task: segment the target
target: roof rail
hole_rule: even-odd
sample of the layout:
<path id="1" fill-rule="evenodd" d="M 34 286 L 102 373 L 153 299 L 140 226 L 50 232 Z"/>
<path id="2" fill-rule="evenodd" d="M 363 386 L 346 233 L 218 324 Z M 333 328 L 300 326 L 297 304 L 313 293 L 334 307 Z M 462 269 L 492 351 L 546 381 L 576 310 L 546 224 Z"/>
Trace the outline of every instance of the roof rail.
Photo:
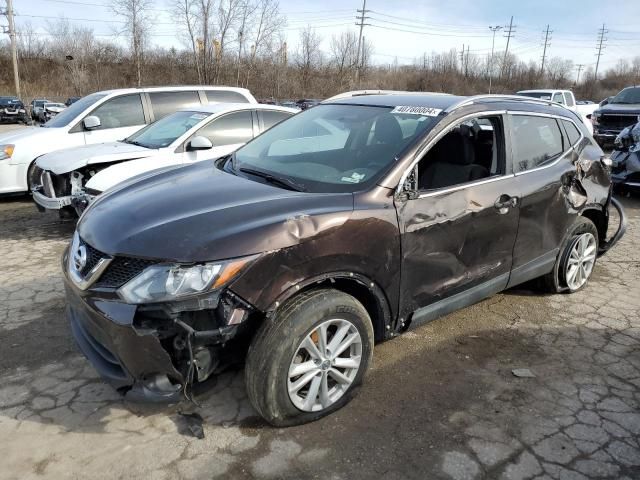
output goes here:
<path id="1" fill-rule="evenodd" d="M 345 98 L 351 98 L 360 96 L 377 95 L 452 95 L 444 92 L 433 92 L 411 91 L 387 90 L 382 90 L 368 89 L 366 90 L 361 90 L 349 91 L 338 94 L 323 100 L 321 103 L 326 103 Z"/>
<path id="2" fill-rule="evenodd" d="M 482 100 L 493 100 L 497 101 L 504 100 L 516 101 L 541 104 L 552 106 L 564 106 L 559 103 L 549 100 L 545 100 L 536 98 L 517 95 L 484 94 L 469 97 L 447 108 L 445 111 L 449 113 L 459 108 L 476 103 Z"/>

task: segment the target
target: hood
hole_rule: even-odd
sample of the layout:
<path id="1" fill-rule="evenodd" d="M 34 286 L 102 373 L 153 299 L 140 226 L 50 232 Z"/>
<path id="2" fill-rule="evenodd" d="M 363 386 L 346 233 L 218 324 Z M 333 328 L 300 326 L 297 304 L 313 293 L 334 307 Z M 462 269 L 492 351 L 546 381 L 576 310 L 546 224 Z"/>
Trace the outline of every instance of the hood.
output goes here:
<path id="1" fill-rule="evenodd" d="M 632 114 L 636 113 L 640 114 L 640 104 L 611 104 L 611 103 L 599 108 L 596 113 L 603 114 Z"/>
<path id="2" fill-rule="evenodd" d="M 59 113 L 65 109 L 67 107 L 54 106 L 50 106 L 52 107 L 46 107 L 45 110 L 52 112 Z"/>
<path id="3" fill-rule="evenodd" d="M 31 126 L 29 127 L 11 130 L 0 135 L 0 144 L 15 144 L 17 149 L 21 143 L 27 144 L 38 143 L 42 141 L 46 141 L 49 139 L 53 139 L 57 136 L 62 134 L 63 129 L 59 128 L 43 128 Z"/>
<path id="4" fill-rule="evenodd" d="M 158 150 L 150 149 L 122 142 L 111 142 L 109 143 L 84 145 L 65 149 L 46 154 L 38 158 L 36 164 L 41 168 L 52 172 L 58 175 L 76 170 L 90 164 L 96 164 L 109 163 L 140 158 L 145 158 L 157 154 Z"/>
<path id="5" fill-rule="evenodd" d="M 220 171 L 209 160 L 152 175 L 142 177 L 139 181 L 127 182 L 98 198 L 86 211 L 78 223 L 78 232 L 83 239 L 98 250 L 113 255 L 125 255 L 182 262 L 197 262 L 227 259 L 285 248 L 306 241 L 313 240 L 346 222 L 353 212 L 353 194 L 317 194 L 290 191 L 250 180 Z"/>
<path id="6" fill-rule="evenodd" d="M 164 156 L 157 155 L 156 157 L 152 158 L 147 157 L 119 163 L 108 167 L 98 172 L 89 179 L 85 184 L 85 188 L 99 192 L 103 192 L 127 180 L 140 175 L 168 167 L 170 168 L 182 165 L 181 160 L 172 155 Z"/>

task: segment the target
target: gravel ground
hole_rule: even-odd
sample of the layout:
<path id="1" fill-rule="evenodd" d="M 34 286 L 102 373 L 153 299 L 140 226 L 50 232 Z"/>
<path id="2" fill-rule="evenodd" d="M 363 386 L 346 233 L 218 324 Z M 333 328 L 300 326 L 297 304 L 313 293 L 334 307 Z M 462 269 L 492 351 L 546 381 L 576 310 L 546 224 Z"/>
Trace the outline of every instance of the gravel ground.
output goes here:
<path id="1" fill-rule="evenodd" d="M 73 224 L 59 222 L 56 216 L 38 213 L 28 198 L 0 199 L 0 458 L 0 479 L 61 478 L 246 478 L 345 479 L 368 478 L 403 479 L 640 479 L 640 250 L 640 199 L 624 199 L 631 225 L 621 243 L 598 262 L 589 286 L 575 295 L 543 295 L 525 288 L 513 289 L 431 323 L 376 347 L 373 367 L 358 397 L 341 411 L 317 423 L 286 429 L 274 429 L 258 419 L 245 398 L 242 371 L 228 372 L 212 382 L 209 389 L 198 396 L 199 406 L 149 407 L 124 402 L 95 372 L 77 351 L 63 315 L 64 301 L 59 258 L 73 231 Z M 195 412 L 203 416 L 205 439 L 190 437 L 182 412 Z M 531 370 L 535 378 L 517 378 L 511 372 L 518 367 Z"/>

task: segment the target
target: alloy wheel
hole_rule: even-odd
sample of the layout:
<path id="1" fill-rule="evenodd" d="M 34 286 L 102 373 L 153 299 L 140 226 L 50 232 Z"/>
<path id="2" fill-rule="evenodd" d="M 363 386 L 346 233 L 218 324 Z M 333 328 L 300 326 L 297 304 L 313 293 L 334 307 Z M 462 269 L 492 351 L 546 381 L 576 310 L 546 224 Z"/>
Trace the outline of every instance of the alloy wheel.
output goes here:
<path id="1" fill-rule="evenodd" d="M 362 350 L 362 340 L 359 332 L 355 325 L 345 319 L 332 319 L 323 322 L 306 335 L 294 354 L 289 368 L 287 385 L 290 399 L 297 409 L 308 412 L 314 412 L 327 409 L 341 398 L 349 388 L 357 376 L 361 364 Z"/>
<path id="2" fill-rule="evenodd" d="M 593 234 L 589 233 L 584 233 L 575 240 L 567 261 L 566 268 L 565 277 L 568 287 L 572 290 L 576 290 L 582 287 L 586 283 L 592 272 L 595 263 L 596 257 L 597 242 Z"/>

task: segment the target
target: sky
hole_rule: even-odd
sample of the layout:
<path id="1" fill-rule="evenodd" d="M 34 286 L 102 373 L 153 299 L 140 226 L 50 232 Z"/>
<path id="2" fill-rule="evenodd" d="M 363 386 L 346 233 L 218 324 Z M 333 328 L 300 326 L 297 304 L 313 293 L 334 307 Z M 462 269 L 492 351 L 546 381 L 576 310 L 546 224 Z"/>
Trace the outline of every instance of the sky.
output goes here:
<path id="1" fill-rule="evenodd" d="M 486 57 L 491 50 L 492 36 L 489 26 L 501 26 L 495 37 L 496 51 L 503 51 L 506 44 L 505 29 L 513 15 L 514 32 L 508 48 L 522 59 L 540 62 L 543 51 L 544 31 L 548 24 L 550 32 L 547 57 L 560 56 L 587 67 L 595 65 L 598 33 L 604 22 L 606 31 L 600 71 L 615 66 L 619 59 L 640 55 L 640 0 L 619 0 L 612 2 L 597 0 L 385 0 L 366 0 L 367 18 L 363 36 L 374 45 L 373 63 L 411 64 L 422 58 L 423 53 L 438 52 L 469 47 L 470 54 Z M 109 9 L 109 0 L 14 0 L 17 30 L 29 21 L 41 36 L 47 33 L 47 23 L 63 17 L 74 23 L 93 28 L 94 32 L 107 38 L 114 35 L 120 25 Z M 295 50 L 300 30 L 310 24 L 323 38 L 322 49 L 328 52 L 331 36 L 346 30 L 356 31 L 356 9 L 362 9 L 362 0 L 280 0 L 280 10 L 287 18 L 286 34 L 290 51 Z M 165 47 L 184 48 L 170 13 L 170 0 L 153 0 L 155 21 L 151 35 L 151 43 Z"/>

